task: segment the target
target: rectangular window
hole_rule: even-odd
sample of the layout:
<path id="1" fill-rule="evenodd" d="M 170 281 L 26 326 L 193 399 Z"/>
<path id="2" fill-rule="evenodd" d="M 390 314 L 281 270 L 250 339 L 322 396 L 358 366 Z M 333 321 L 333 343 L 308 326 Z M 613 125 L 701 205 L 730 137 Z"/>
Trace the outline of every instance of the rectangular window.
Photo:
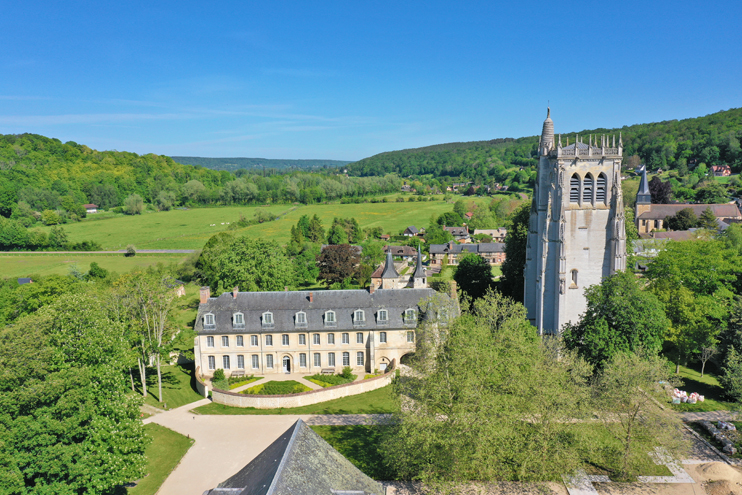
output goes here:
<path id="1" fill-rule="evenodd" d="M 273 344 L 273 336 L 271 335 L 266 335 L 265 339 L 266 343 L 266 346 L 272 346 Z"/>
<path id="2" fill-rule="evenodd" d="M 316 345 L 320 345 L 320 334 L 313 334 L 313 344 Z"/>
<path id="3" fill-rule="evenodd" d="M 343 333 L 342 336 L 342 344 L 349 344 L 349 334 L 347 333 Z"/>
<path id="4" fill-rule="evenodd" d="M 306 335 L 304 334 L 299 334 L 299 345 L 306 345 Z"/>
<path id="5" fill-rule="evenodd" d="M 240 336 L 236 336 L 236 345 L 239 347 L 244 347 L 244 340 L 243 336 L 239 335 Z"/>
<path id="6" fill-rule="evenodd" d="M 387 343 L 387 333 L 385 332 L 380 332 L 379 337 L 380 344 L 381 343 Z"/>
<path id="7" fill-rule="evenodd" d="M 414 332 L 412 331 L 408 331 L 407 334 L 407 342 L 410 343 L 414 342 Z"/>
<path id="8" fill-rule="evenodd" d="M 258 346 L 258 336 L 256 335 L 252 335 L 250 336 L 251 346 Z"/>
<path id="9" fill-rule="evenodd" d="M 314 353 L 314 366 L 316 367 L 320 367 L 321 365 L 321 357 L 320 353 Z"/>
<path id="10" fill-rule="evenodd" d="M 343 352 L 343 357 L 342 355 L 343 362 L 343 366 L 350 366 L 350 363 L 349 352 Z"/>
<path id="11" fill-rule="evenodd" d="M 254 369 L 258 369 L 259 367 L 259 356 L 257 355 L 252 355 L 251 358 L 252 364 L 252 368 Z"/>
<path id="12" fill-rule="evenodd" d="M 223 347 L 229 347 L 229 337 L 227 336 L 222 336 L 221 341 L 222 348 Z"/>
<path id="13" fill-rule="evenodd" d="M 289 335 L 287 334 L 283 334 L 282 337 L 282 345 L 287 346 L 289 345 Z"/>
<path id="14" fill-rule="evenodd" d="M 328 366 L 333 367 L 335 366 L 335 353 L 331 352 L 332 353 L 328 353 Z"/>
<path id="15" fill-rule="evenodd" d="M 214 347 L 214 337 L 212 336 L 207 336 L 206 340 L 207 346 L 208 347 Z"/>
<path id="16" fill-rule="evenodd" d="M 301 367 L 305 368 L 307 365 L 307 361 L 306 354 L 304 353 L 300 353 L 299 355 L 300 367 Z"/>
<path id="17" fill-rule="evenodd" d="M 356 342 L 363 345 L 364 341 L 363 333 L 359 332 L 356 335 Z"/>
<path id="18" fill-rule="evenodd" d="M 237 368 L 239 369 L 243 369 L 245 368 L 244 357 L 243 355 L 238 355 L 237 358 Z"/>
<path id="19" fill-rule="evenodd" d="M 267 355 L 266 356 L 266 367 L 269 368 L 273 368 L 273 355 L 269 355 L 271 354 Z"/>
<path id="20" fill-rule="evenodd" d="M 227 370 L 230 369 L 230 357 L 225 355 L 224 357 L 223 355 L 223 369 Z"/>
<path id="21" fill-rule="evenodd" d="M 387 323 L 388 319 L 388 314 L 387 310 L 379 310 L 378 315 L 378 322 L 381 323 Z"/>
<path id="22" fill-rule="evenodd" d="M 215 356 L 208 356 L 208 369 L 210 370 L 214 370 L 215 368 Z"/>
<path id="23" fill-rule="evenodd" d="M 334 333 L 329 333 L 327 336 L 327 343 L 330 344 L 335 344 L 335 337 Z"/>
<path id="24" fill-rule="evenodd" d="M 357 366 L 363 366 L 364 364 L 364 352 L 357 352 Z"/>

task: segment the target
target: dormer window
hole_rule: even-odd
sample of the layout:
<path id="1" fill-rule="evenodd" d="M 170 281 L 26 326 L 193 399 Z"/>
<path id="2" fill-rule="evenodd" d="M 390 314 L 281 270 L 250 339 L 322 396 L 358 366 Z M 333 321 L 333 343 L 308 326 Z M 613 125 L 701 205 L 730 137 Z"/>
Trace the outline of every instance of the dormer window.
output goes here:
<path id="1" fill-rule="evenodd" d="M 380 309 L 377 314 L 377 323 L 383 325 L 388 323 L 388 311 L 385 309 Z"/>
<path id="2" fill-rule="evenodd" d="M 336 326 L 337 323 L 336 318 L 336 313 L 333 311 L 327 311 L 325 314 L 325 319 L 324 319 L 326 327 L 327 326 Z"/>
<path id="3" fill-rule="evenodd" d="M 404 323 L 407 324 L 413 324 L 417 322 L 417 313 L 415 309 L 407 309 L 404 314 Z"/>
<path id="4" fill-rule="evenodd" d="M 245 324 L 244 315 L 241 313 L 235 313 L 233 316 L 233 328 L 238 329 L 243 329 L 245 328 Z"/>
<path id="5" fill-rule="evenodd" d="M 295 325 L 298 327 L 306 327 L 307 325 L 306 313 L 302 312 L 298 312 L 295 316 Z"/>
<path id="6" fill-rule="evenodd" d="M 209 313 L 210 314 L 205 314 L 203 320 L 203 325 L 205 330 L 214 330 L 216 327 L 215 322 L 215 318 L 213 314 Z"/>
<path id="7" fill-rule="evenodd" d="M 354 312 L 353 317 L 353 322 L 354 326 L 360 326 L 365 325 L 365 315 L 364 311 L 359 309 Z"/>
<path id="8" fill-rule="evenodd" d="M 262 326 L 274 326 L 274 322 L 273 315 L 271 312 L 264 312 L 262 316 Z"/>

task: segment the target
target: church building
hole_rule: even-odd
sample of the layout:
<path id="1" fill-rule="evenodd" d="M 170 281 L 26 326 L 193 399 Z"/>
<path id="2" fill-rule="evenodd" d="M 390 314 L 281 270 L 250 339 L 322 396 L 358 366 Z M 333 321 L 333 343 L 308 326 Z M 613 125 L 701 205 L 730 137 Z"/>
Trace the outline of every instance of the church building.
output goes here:
<path id="1" fill-rule="evenodd" d="M 538 328 L 539 334 L 558 334 L 566 322 L 577 322 L 586 309 L 584 291 L 587 287 L 601 283 L 602 279 L 626 267 L 626 243 L 620 173 L 623 148 L 622 138 L 613 136 L 612 143 L 609 136 L 589 137 L 587 144 L 578 136 L 577 141 L 570 145 L 568 140 L 563 147 L 561 136 L 555 139 L 554 124 L 547 110 L 539 145 L 539 162 L 534 195 L 531 207 L 526 257 L 524 300 L 530 322 Z"/>

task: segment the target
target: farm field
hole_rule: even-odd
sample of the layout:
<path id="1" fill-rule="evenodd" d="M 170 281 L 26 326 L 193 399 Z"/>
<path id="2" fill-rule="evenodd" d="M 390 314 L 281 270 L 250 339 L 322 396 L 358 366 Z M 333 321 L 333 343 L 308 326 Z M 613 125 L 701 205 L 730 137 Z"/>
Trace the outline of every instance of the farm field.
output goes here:
<path id="1" fill-rule="evenodd" d="M 26 255 L 0 255 L 0 273 L 6 278 L 28 277 L 32 275 L 39 275 L 43 276 L 53 274 L 68 275 L 71 267 L 76 265 L 77 269 L 83 272 L 88 272 L 91 262 L 96 262 L 102 268 L 120 273 L 125 273 L 137 267 L 143 268 L 160 263 L 167 265 L 171 263 L 177 263 L 183 260 L 187 255 L 183 254 L 163 255 L 158 254 L 152 255 L 138 255 L 127 258 L 121 254 L 115 255 L 97 255 L 81 253 L 69 254 L 43 253 Z"/>
<path id="2" fill-rule="evenodd" d="M 63 225 L 71 242 L 87 240 L 99 242 L 104 250 L 124 249 L 130 243 L 138 249 L 200 249 L 212 235 L 228 229 L 227 222 L 236 222 L 241 214 L 251 219 L 257 207 L 236 207 L 204 208 L 146 213 L 140 216 L 121 216 L 100 220 L 87 220 L 79 223 Z M 427 226 L 431 215 L 438 215 L 452 209 L 452 204 L 438 200 L 427 202 L 403 202 L 314 205 L 278 205 L 263 208 L 275 214 L 286 213 L 275 221 L 247 227 L 234 232 L 276 241 L 282 244 L 288 241 L 291 227 L 303 215 L 318 215 L 326 229 L 330 226 L 334 217 L 355 217 L 362 228 L 382 227 L 386 233 L 397 234 L 409 225 Z M 489 202 L 489 198 L 479 198 L 473 200 L 485 204 Z"/>

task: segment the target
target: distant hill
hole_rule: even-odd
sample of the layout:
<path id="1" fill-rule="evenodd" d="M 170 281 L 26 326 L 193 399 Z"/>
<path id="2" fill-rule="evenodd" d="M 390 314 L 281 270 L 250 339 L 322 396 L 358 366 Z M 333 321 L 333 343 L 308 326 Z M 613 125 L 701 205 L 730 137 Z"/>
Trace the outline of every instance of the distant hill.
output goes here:
<path id="1" fill-rule="evenodd" d="M 561 134 L 564 145 L 568 139 L 573 143 L 577 133 L 586 143 L 589 134 L 598 135 L 603 134 L 616 135 L 622 132 L 625 158 L 636 154 L 640 161 L 647 164 L 650 170 L 663 169 L 677 169 L 683 173 L 702 162 L 708 165 L 729 164 L 736 173 L 742 170 L 742 150 L 740 146 L 742 135 L 742 107 L 719 112 L 701 117 L 627 126 L 611 129 L 602 128 Z M 523 183 L 529 179 L 524 172 L 535 170 L 537 162 L 538 135 L 514 139 L 510 138 L 468 142 L 441 144 L 413 149 L 384 152 L 347 165 L 350 175 L 371 176 L 395 173 L 403 177 L 424 175 L 456 177 L 481 178 L 484 183 L 489 177 L 503 182 L 518 179 L 515 174 L 522 173 L 519 182 Z M 540 122 L 534 126 L 540 129 Z"/>
<path id="2" fill-rule="evenodd" d="M 216 158 L 200 157 L 172 156 L 171 158 L 178 163 L 186 165 L 195 165 L 214 170 L 219 170 L 234 171 L 242 169 L 254 170 L 269 169 L 274 169 L 282 172 L 294 170 L 308 170 L 322 168 L 335 168 L 342 167 L 351 162 L 339 160 L 303 159 L 294 160 L 290 159 L 239 158 Z"/>

